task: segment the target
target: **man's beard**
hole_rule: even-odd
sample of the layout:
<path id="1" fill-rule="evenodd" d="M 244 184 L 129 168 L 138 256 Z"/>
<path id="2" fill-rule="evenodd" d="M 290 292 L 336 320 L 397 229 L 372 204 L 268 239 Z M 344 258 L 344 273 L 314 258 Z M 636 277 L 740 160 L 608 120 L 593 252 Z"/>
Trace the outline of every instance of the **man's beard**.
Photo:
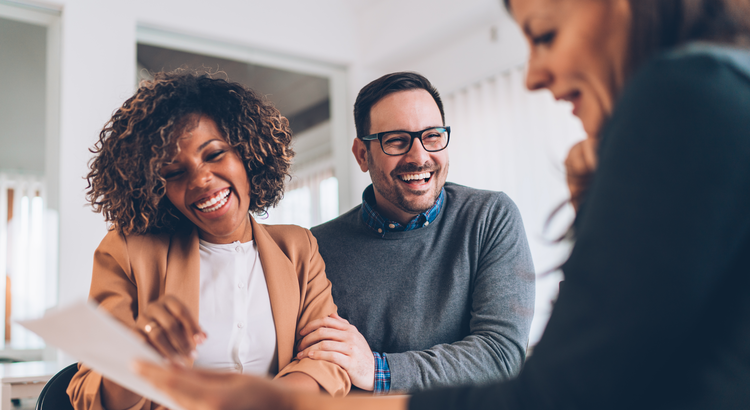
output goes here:
<path id="1" fill-rule="evenodd" d="M 445 169 L 441 169 L 435 162 L 428 162 L 420 166 L 412 163 L 409 163 L 398 166 L 387 176 L 378 168 L 372 166 L 373 163 L 371 155 L 368 159 L 370 164 L 370 173 L 374 188 L 379 192 L 382 197 L 405 212 L 416 215 L 424 212 L 430 209 L 434 204 L 440 194 L 442 187 L 442 183 L 436 179 L 434 185 L 432 180 L 441 177 L 447 170 L 447 163 Z M 424 172 L 431 172 L 430 181 L 431 185 L 426 190 L 418 191 L 409 190 L 408 192 L 421 198 L 429 194 L 429 199 L 424 201 L 412 200 L 407 199 L 404 191 L 406 187 L 400 185 L 401 178 L 397 174 L 410 173 L 421 173 Z M 434 192 L 429 192 L 434 189 Z"/>

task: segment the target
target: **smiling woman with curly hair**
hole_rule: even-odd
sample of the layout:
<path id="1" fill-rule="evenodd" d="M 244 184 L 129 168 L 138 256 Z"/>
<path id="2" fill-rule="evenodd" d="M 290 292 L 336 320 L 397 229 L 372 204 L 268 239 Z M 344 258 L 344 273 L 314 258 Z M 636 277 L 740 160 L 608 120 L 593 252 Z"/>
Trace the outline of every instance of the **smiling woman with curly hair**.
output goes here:
<path id="1" fill-rule="evenodd" d="M 294 226 L 266 226 L 256 223 L 250 213 L 261 214 L 280 200 L 293 156 L 289 123 L 275 108 L 243 85 L 184 70 L 156 74 L 153 81 L 146 82 L 116 111 L 99 136 L 90 165 L 88 199 L 112 226 L 95 253 L 90 297 L 141 336 L 164 357 L 176 363 L 221 370 L 274 376 L 288 384 L 341 395 L 349 391 L 350 381 L 347 373 L 335 364 L 308 359 L 296 360 L 297 330 L 312 320 L 326 317 L 336 312 L 315 239 L 307 230 Z M 152 409 L 158 406 L 81 365 L 67 390 L 76 409 Z"/>
<path id="2" fill-rule="evenodd" d="M 172 232 L 181 225 L 182 215 L 178 214 L 166 197 L 167 181 L 160 171 L 174 156 L 174 141 L 176 137 L 196 126 L 199 117 L 204 116 L 212 119 L 230 146 L 236 151 L 244 165 L 251 183 L 249 212 L 260 213 L 275 205 L 283 195 L 284 178 L 288 177 L 293 153 L 290 147 L 291 135 L 287 120 L 274 108 L 242 85 L 204 75 L 193 75 L 185 71 L 156 74 L 154 80 L 146 83 L 118 109 L 100 134 L 96 148 L 91 151 L 98 155 L 91 161 L 91 171 L 87 177 L 90 187 L 87 197 L 96 211 L 104 214 L 106 220 L 112 222 L 115 229 L 125 234 L 135 234 Z"/>

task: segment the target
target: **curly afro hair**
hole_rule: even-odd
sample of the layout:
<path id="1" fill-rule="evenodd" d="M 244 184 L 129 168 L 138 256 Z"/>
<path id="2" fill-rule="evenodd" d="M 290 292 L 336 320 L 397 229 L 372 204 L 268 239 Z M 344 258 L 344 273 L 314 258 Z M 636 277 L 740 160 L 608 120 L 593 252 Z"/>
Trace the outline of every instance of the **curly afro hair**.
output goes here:
<path id="1" fill-rule="evenodd" d="M 125 235 L 171 233 L 190 223 L 166 198 L 166 181 L 160 173 L 160 168 L 174 157 L 177 138 L 196 125 L 196 119 L 204 115 L 213 119 L 226 140 L 235 150 L 244 163 L 250 185 L 250 213 L 261 214 L 279 202 L 283 195 L 284 183 L 289 174 L 293 153 L 290 144 L 292 139 L 288 121 L 269 103 L 252 91 L 240 84 L 183 69 L 165 73 L 157 73 L 152 81 L 142 82 L 140 88 L 116 111 L 100 133 L 98 141 L 90 151 L 95 155 L 89 164 L 87 199 L 96 212 L 102 213 L 115 230 Z"/>

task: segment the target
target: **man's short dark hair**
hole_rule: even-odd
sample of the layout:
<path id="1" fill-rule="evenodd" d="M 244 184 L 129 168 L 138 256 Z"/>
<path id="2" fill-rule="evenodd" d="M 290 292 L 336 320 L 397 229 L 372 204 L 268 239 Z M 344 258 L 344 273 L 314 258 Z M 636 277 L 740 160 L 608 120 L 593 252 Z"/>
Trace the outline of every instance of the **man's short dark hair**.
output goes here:
<path id="1" fill-rule="evenodd" d="M 411 72 L 397 72 L 385 75 L 371 82 L 361 89 L 356 99 L 354 106 L 354 115 L 356 131 L 358 137 L 363 137 L 369 135 L 371 122 L 370 116 L 371 108 L 380 100 L 391 93 L 408 90 L 422 89 L 430 93 L 439 108 L 443 124 L 445 126 L 445 116 L 442 101 L 436 88 L 423 76 L 417 73 Z"/>

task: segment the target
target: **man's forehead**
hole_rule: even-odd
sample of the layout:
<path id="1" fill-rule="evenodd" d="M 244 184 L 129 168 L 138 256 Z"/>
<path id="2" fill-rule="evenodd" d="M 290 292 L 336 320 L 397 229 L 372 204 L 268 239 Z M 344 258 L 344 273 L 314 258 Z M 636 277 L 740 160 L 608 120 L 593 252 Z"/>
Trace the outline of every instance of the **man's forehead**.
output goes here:
<path id="1" fill-rule="evenodd" d="M 415 131 L 434 126 L 442 126 L 442 117 L 438 106 L 430 93 L 422 88 L 393 92 L 379 100 L 371 109 L 370 116 L 371 132 L 375 133 L 393 130 L 404 130 Z"/>

